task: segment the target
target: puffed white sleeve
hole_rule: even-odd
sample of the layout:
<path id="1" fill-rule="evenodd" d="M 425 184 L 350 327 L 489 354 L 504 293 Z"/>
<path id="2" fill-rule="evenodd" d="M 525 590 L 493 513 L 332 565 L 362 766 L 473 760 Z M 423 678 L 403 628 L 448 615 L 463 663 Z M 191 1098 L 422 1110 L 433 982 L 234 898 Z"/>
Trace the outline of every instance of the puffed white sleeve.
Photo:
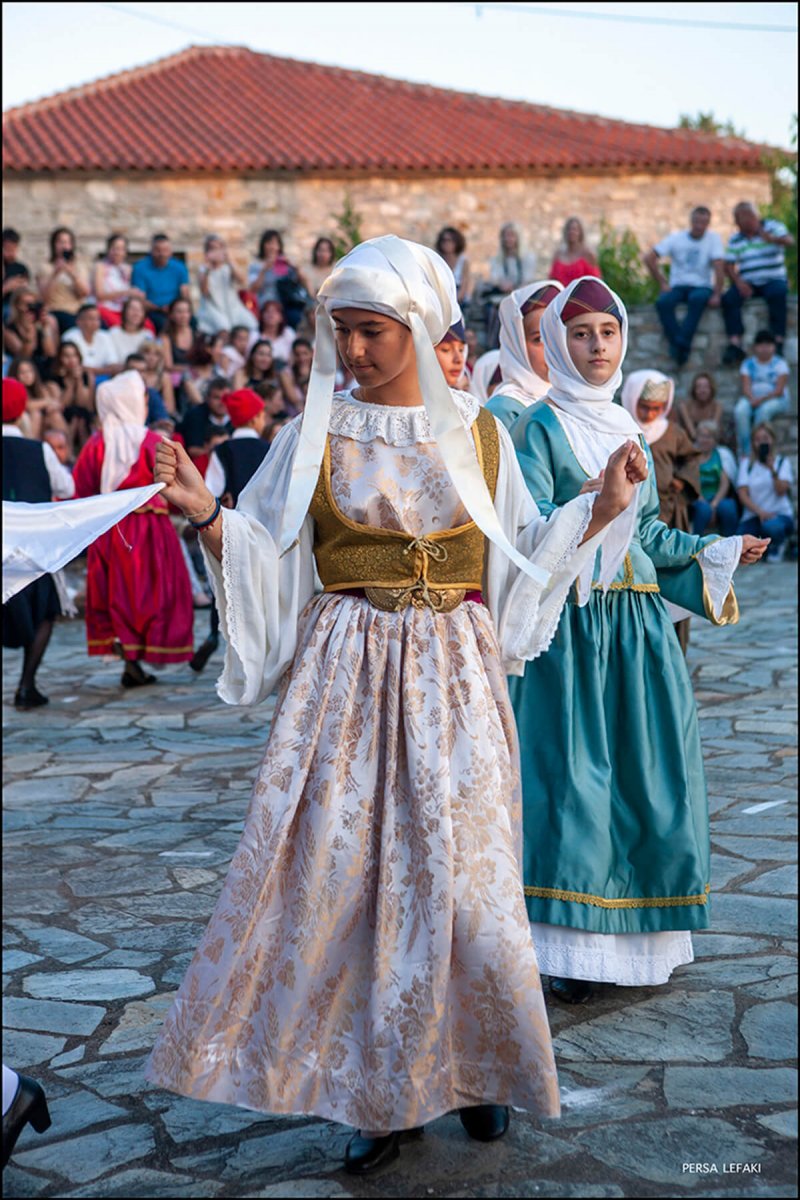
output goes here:
<path id="1" fill-rule="evenodd" d="M 587 563 L 592 562 L 605 537 L 605 528 L 583 543 L 592 516 L 595 494 L 584 494 L 557 508 L 547 518 L 542 515 L 530 494 L 518 464 L 513 444 L 506 429 L 499 424 L 500 459 L 495 496 L 495 509 L 507 537 L 529 560 L 549 573 L 549 582 L 543 585 L 522 572 L 493 543 L 487 543 L 484 583 L 485 597 L 494 621 L 507 674 L 522 675 L 525 663 L 546 651 L 553 640 L 571 586 Z"/>
<path id="2" fill-rule="evenodd" d="M 295 653 L 299 615 L 315 591 L 312 518 L 307 516 L 295 545 L 281 556 L 279 549 L 281 521 L 299 437 L 299 421 L 288 423 L 276 438 L 267 457 L 239 497 L 236 510 L 222 509 L 222 557 L 220 562 L 203 547 L 203 555 L 219 612 L 221 630 L 226 643 L 224 669 L 217 683 L 217 692 L 224 703 L 253 706 L 269 696 L 290 664 Z"/>

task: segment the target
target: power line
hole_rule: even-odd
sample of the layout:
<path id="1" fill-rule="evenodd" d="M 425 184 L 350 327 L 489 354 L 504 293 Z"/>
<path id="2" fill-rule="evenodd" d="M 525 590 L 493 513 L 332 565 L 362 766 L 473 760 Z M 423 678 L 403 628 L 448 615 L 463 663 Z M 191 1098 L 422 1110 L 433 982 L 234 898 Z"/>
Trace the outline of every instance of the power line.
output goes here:
<path id="1" fill-rule="evenodd" d="M 128 16 L 133 16 L 188 35 L 201 38 L 206 41 L 221 45 L 226 43 L 218 37 L 165 19 L 121 4 L 111 3 L 102 3 L 101 6 Z"/>
<path id="2" fill-rule="evenodd" d="M 690 20 L 662 17 L 652 17 L 630 14 L 621 14 L 568 9 L 560 9 L 542 6 L 507 3 L 483 3 L 479 0 L 471 3 L 466 0 L 461 0 L 458 6 L 473 8 L 479 17 L 484 10 L 564 17 L 573 17 L 595 20 L 688 28 L 699 28 L 734 31 L 785 33 L 797 33 L 797 27 L 793 26 L 722 22 L 703 20 Z"/>

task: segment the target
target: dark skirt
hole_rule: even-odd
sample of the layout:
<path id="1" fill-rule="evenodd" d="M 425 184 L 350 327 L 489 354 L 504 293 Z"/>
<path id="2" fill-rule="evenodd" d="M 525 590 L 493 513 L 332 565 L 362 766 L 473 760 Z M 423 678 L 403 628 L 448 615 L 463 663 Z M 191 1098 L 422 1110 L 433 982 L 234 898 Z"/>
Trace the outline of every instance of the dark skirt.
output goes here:
<path id="1" fill-rule="evenodd" d="M 25 648 L 32 643 L 37 629 L 43 621 L 53 619 L 62 614 L 57 591 L 52 576 L 48 574 L 44 574 L 19 592 L 2 606 L 3 618 L 2 643 L 5 648 Z"/>

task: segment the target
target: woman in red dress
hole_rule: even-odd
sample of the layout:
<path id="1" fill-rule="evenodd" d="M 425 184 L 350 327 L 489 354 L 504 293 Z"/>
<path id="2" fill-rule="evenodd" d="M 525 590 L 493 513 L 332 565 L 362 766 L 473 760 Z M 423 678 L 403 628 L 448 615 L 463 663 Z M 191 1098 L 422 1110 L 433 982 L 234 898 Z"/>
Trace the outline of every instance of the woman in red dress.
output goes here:
<path id="1" fill-rule="evenodd" d="M 579 218 L 573 216 L 566 221 L 562 233 L 562 238 L 555 254 L 550 273 L 550 277 L 560 283 L 565 288 L 576 279 L 586 276 L 602 277 L 595 255 L 586 245 L 583 226 Z"/>
<path id="2" fill-rule="evenodd" d="M 142 671 L 141 661 L 160 664 L 187 661 L 192 657 L 193 608 L 191 586 L 166 502 L 157 494 L 147 504 L 132 513 L 89 546 L 86 597 L 87 644 L 89 656 L 118 653 L 126 663 L 121 682 L 124 687 L 134 687 L 155 682 L 155 676 Z M 162 436 L 145 428 L 147 401 L 144 384 L 138 371 L 125 371 L 97 388 L 96 407 L 102 429 L 85 444 L 73 471 L 77 498 L 152 484 L 155 450 Z"/>

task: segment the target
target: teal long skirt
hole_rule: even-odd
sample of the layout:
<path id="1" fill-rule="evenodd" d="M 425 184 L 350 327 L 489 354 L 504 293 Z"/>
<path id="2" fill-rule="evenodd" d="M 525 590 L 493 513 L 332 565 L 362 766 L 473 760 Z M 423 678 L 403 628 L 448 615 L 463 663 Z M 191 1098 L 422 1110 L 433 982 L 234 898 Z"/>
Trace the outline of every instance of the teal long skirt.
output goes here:
<path id="1" fill-rule="evenodd" d="M 647 932 L 707 928 L 710 854 L 708 808 L 697 716 L 690 679 L 674 628 L 659 594 L 620 590 L 605 594 L 594 590 L 586 607 L 568 604 L 548 653 L 527 664 L 524 676 L 508 680 L 519 732 L 523 787 L 524 880 L 530 920 L 602 933 Z"/>

